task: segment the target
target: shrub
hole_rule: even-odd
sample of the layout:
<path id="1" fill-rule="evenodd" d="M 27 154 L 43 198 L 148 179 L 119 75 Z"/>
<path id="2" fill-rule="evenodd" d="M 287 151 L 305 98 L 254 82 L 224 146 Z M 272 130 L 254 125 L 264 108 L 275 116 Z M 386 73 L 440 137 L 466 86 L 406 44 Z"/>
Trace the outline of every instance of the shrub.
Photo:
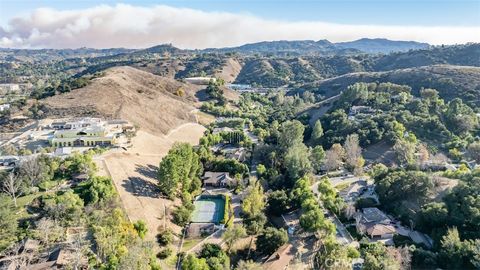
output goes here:
<path id="1" fill-rule="evenodd" d="M 169 228 L 161 233 L 157 234 L 157 241 L 160 245 L 165 246 L 171 243 L 172 243 L 173 239 L 173 234 L 171 230 Z"/>
<path id="2" fill-rule="evenodd" d="M 173 222 L 178 225 L 180 226 L 184 226 L 190 222 L 190 220 L 192 212 L 193 211 L 188 208 L 183 206 L 180 206 L 173 211 Z"/>
<path id="3" fill-rule="evenodd" d="M 157 254 L 157 258 L 160 259 L 165 259 L 170 256 L 173 252 L 171 248 L 167 248 L 163 249 L 159 252 Z"/>
<path id="4" fill-rule="evenodd" d="M 231 199 L 230 196 L 226 195 L 224 197 L 223 195 L 225 202 L 223 218 L 220 222 L 220 223 L 225 224 L 229 221 L 229 214 L 231 205 L 230 203 Z"/>
<path id="5" fill-rule="evenodd" d="M 137 233 L 141 239 L 145 239 L 144 238 L 148 230 L 146 223 L 142 220 L 139 220 L 133 224 L 134 228 L 137 232 Z"/>

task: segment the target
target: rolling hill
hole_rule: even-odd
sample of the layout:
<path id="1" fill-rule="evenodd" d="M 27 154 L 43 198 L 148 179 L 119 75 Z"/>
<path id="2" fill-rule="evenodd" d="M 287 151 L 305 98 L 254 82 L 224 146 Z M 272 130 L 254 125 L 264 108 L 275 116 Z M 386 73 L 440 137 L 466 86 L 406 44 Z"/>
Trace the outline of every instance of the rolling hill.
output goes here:
<path id="1" fill-rule="evenodd" d="M 430 47 L 430 45 L 426 43 L 421 43 L 413 41 L 395 41 L 381 38 L 371 39 L 367 38 L 363 38 L 358 40 L 347 42 L 343 42 L 335 43 L 336 46 L 341 48 L 348 49 L 356 49 L 363 52 L 370 53 L 385 53 L 383 54 L 394 52 L 403 52 L 411 50 L 426 49 Z"/>
<path id="2" fill-rule="evenodd" d="M 458 97 L 462 99 L 466 102 L 474 106 L 480 106 L 480 67 L 445 65 L 435 65 L 431 66 L 418 67 L 381 72 L 357 72 L 318 81 L 304 85 L 296 90 L 301 91 L 312 91 L 329 97 L 337 94 L 348 86 L 357 82 L 390 82 L 400 84 L 409 85 L 412 89 L 413 94 L 417 94 L 421 88 L 433 88 L 438 90 L 441 97 L 448 100 Z"/>
<path id="3" fill-rule="evenodd" d="M 106 70 L 105 76 L 93 80 L 88 86 L 42 100 L 42 104 L 47 107 L 47 114 L 59 117 L 66 116 L 96 116 L 108 118 L 119 118 L 126 119 L 139 126 L 143 129 L 154 134 L 165 133 L 172 128 L 184 123 L 195 121 L 195 116 L 191 113 L 197 102 L 196 94 L 202 87 L 179 82 L 172 79 L 158 76 L 130 67 L 117 67 Z"/>

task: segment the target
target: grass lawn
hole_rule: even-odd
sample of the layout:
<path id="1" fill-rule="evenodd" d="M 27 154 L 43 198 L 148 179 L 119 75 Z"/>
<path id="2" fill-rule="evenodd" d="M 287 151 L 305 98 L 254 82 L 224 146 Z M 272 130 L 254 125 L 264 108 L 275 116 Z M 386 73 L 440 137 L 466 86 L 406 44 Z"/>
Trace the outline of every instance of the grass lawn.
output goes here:
<path id="1" fill-rule="evenodd" d="M 36 192 L 38 193 L 31 194 L 17 198 L 17 208 L 18 210 L 17 215 L 17 219 L 26 218 L 30 216 L 30 215 L 26 210 L 26 206 L 28 206 L 34 199 L 50 192 Z"/>
<path id="2" fill-rule="evenodd" d="M 350 186 L 351 184 L 351 182 L 343 182 L 345 183 L 336 184 L 338 185 L 334 186 L 338 191 L 340 191 Z"/>
<path id="3" fill-rule="evenodd" d="M 182 251 L 184 252 L 191 249 L 193 247 L 204 239 L 200 238 L 196 238 L 198 239 L 185 239 L 183 244 Z"/>

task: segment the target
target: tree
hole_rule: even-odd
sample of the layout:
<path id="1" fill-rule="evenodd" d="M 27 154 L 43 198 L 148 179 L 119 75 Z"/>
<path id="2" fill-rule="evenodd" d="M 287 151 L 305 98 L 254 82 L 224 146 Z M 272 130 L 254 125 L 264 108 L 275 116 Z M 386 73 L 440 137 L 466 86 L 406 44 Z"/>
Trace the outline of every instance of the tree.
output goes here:
<path id="1" fill-rule="evenodd" d="M 300 218 L 300 224 L 303 229 L 309 232 L 318 232 L 323 235 L 327 235 L 332 234 L 335 230 L 335 225 L 328 220 L 325 219 L 324 215 L 322 210 L 317 206 L 303 213 Z"/>
<path id="2" fill-rule="evenodd" d="M 450 130 L 456 134 L 461 135 L 471 131 L 473 129 L 478 125 L 478 120 L 473 109 L 467 105 L 463 103 L 462 99 L 456 98 L 449 102 L 447 110 L 445 113 L 446 123 L 446 127 Z"/>
<path id="3" fill-rule="evenodd" d="M 281 148 L 285 150 L 292 146 L 303 142 L 303 137 L 304 129 L 305 129 L 303 125 L 300 121 L 296 120 L 291 120 L 293 121 L 287 121 L 282 124 L 281 131 L 279 138 L 279 144 Z"/>
<path id="4" fill-rule="evenodd" d="M 362 161 L 363 159 L 361 154 L 362 150 L 359 144 L 359 139 L 357 134 L 351 134 L 349 135 L 348 135 L 344 143 L 345 155 L 345 159 L 348 170 L 349 169 L 352 171 L 357 171 L 362 168 L 358 165 L 363 166 L 364 161 L 363 163 Z"/>
<path id="5" fill-rule="evenodd" d="M 324 165 L 326 170 L 329 171 L 337 169 L 342 165 L 342 161 L 345 155 L 345 151 L 341 145 L 339 144 L 333 144 L 331 148 L 325 152 L 325 160 Z"/>
<path id="6" fill-rule="evenodd" d="M 290 201 L 287 194 L 284 190 L 278 190 L 273 192 L 272 192 L 268 195 L 267 204 L 267 212 L 273 215 L 278 216 L 279 216 L 287 211 L 289 207 Z"/>
<path id="7" fill-rule="evenodd" d="M 262 164 L 258 164 L 256 167 L 257 172 L 259 176 L 263 176 L 261 175 L 265 174 L 266 170 L 266 167 Z"/>
<path id="8" fill-rule="evenodd" d="M 314 171 L 318 173 L 321 169 L 321 168 L 324 163 L 326 153 L 321 145 L 317 145 L 312 149 L 310 157 L 312 166 L 314 170 Z"/>
<path id="9" fill-rule="evenodd" d="M 356 258 L 359 257 L 358 251 L 356 249 L 347 247 L 347 249 L 341 245 L 331 237 L 329 237 L 322 241 L 322 246 L 319 250 L 315 256 L 314 261 L 314 269 L 323 269 L 342 270 L 347 269 L 346 265 L 350 266 L 352 257 Z M 338 261 L 340 263 L 334 263 Z"/>
<path id="10" fill-rule="evenodd" d="M 2 190 L 11 197 L 14 203 L 14 206 L 17 207 L 17 198 L 19 194 L 21 187 L 22 183 L 18 177 L 12 172 L 11 172 L 3 179 L 2 184 Z"/>
<path id="11" fill-rule="evenodd" d="M 260 270 L 264 269 L 261 265 L 252 261 L 248 260 L 249 261 L 240 260 L 237 265 L 236 270 Z"/>
<path id="12" fill-rule="evenodd" d="M 342 209 L 346 206 L 343 200 L 340 196 L 338 196 L 337 190 L 332 186 L 328 177 L 323 177 L 320 181 L 318 187 L 318 191 L 320 194 L 320 199 L 323 203 L 324 207 L 337 214 L 340 214 Z"/>
<path id="13" fill-rule="evenodd" d="M 36 227 L 38 233 L 40 238 L 44 244 L 49 245 L 53 237 L 55 239 L 61 236 L 63 232 L 61 229 L 61 227 L 56 224 L 52 219 L 46 218 L 44 217 L 37 222 Z"/>
<path id="14" fill-rule="evenodd" d="M 177 193 L 179 184 L 181 188 L 180 192 L 197 192 L 197 190 L 192 190 L 193 187 L 198 188 L 198 187 L 192 185 L 192 179 L 198 178 L 198 176 L 201 172 L 202 169 L 199 156 L 194 151 L 192 146 L 187 143 L 176 143 L 160 163 L 158 171 L 159 187 L 160 191 L 171 199 L 173 199 Z"/>
<path id="15" fill-rule="evenodd" d="M 269 255 L 275 252 L 280 246 L 284 245 L 288 241 L 288 237 L 287 232 L 283 229 L 278 229 L 271 227 L 267 227 L 257 238 L 256 243 L 257 251 L 258 251 L 264 254 Z"/>
<path id="16" fill-rule="evenodd" d="M 323 135 L 323 129 L 320 121 L 318 120 L 317 120 L 314 125 L 311 137 L 313 142 L 316 144 L 318 144 L 320 140 Z"/>
<path id="17" fill-rule="evenodd" d="M 82 198 L 86 204 L 94 204 L 100 202 L 104 202 L 112 198 L 117 194 L 115 188 L 112 183 L 112 180 L 107 177 L 95 176 L 90 178 L 90 180 L 82 185 L 85 188 L 82 193 Z"/>
<path id="18" fill-rule="evenodd" d="M 473 269 L 472 260 L 472 243 L 468 241 L 461 241 L 459 233 L 457 228 L 452 228 L 447 231 L 447 234 L 442 237 L 441 244 L 440 257 L 441 265 L 444 265 L 446 269 Z"/>
<path id="19" fill-rule="evenodd" d="M 474 142 L 469 145 L 467 150 L 470 157 L 474 159 L 477 163 L 480 163 L 480 141 L 476 141 L 478 142 Z"/>
<path id="20" fill-rule="evenodd" d="M 247 234 L 245 228 L 241 225 L 237 224 L 233 224 L 235 225 L 228 227 L 224 234 L 223 235 L 224 240 L 228 248 L 229 253 L 234 243 L 238 240 L 246 236 Z"/>
<path id="21" fill-rule="evenodd" d="M 364 258 L 364 262 L 363 269 L 370 270 L 398 269 L 400 269 L 400 262 L 395 258 L 391 252 L 388 252 L 388 248 L 383 245 L 384 244 L 378 243 L 370 243 L 372 244 L 367 244 L 361 249 L 362 257 Z"/>
<path id="22" fill-rule="evenodd" d="M 309 149 L 302 143 L 298 143 L 289 147 L 285 156 L 284 162 L 290 179 L 297 179 L 308 173 L 312 171 L 312 167 L 310 159 Z"/>
<path id="23" fill-rule="evenodd" d="M 242 203 L 242 211 L 249 217 L 253 217 L 258 215 L 262 212 L 265 207 L 265 201 L 263 189 L 259 182 L 255 180 L 247 189 L 245 198 Z"/>
<path id="24" fill-rule="evenodd" d="M 402 164 L 408 165 L 413 164 L 413 163 L 415 159 L 415 144 L 410 142 L 406 140 L 400 140 L 393 146 L 393 150 L 395 151 L 398 161 Z"/>
<path id="25" fill-rule="evenodd" d="M 44 209 L 47 211 L 48 216 L 52 217 L 54 220 L 59 221 L 67 225 L 75 224 L 79 224 L 83 211 L 84 202 L 78 195 L 71 190 L 70 190 L 60 195 L 45 195 L 42 199 Z"/>
<path id="26" fill-rule="evenodd" d="M 417 148 L 418 148 L 418 158 L 417 160 L 419 165 L 422 167 L 427 163 L 430 158 L 430 156 L 429 152 L 427 148 L 424 144 L 419 144 Z"/>
<path id="27" fill-rule="evenodd" d="M 182 264 L 182 270 L 209 270 L 209 267 L 205 258 L 200 258 L 194 257 L 196 256 L 192 254 L 188 254 L 183 260 L 181 266 Z"/>
<path id="28" fill-rule="evenodd" d="M 426 173 L 419 171 L 405 171 L 400 169 L 398 170 L 392 170 L 385 174 L 381 174 L 377 177 L 375 177 L 376 191 L 382 204 L 385 208 L 398 214 L 403 210 L 402 202 L 407 201 L 418 203 L 419 205 L 423 205 L 428 199 L 433 189 L 433 183 L 430 177 Z"/>
<path id="29" fill-rule="evenodd" d="M 42 171 L 41 166 L 38 159 L 34 157 L 23 160 L 20 164 L 19 168 L 22 175 L 26 176 L 29 181 L 30 187 L 32 187 L 38 184 L 42 179 L 41 174 L 42 176 Z"/>
<path id="30" fill-rule="evenodd" d="M 16 239 L 16 235 L 18 223 L 17 222 L 15 210 L 11 203 L 11 199 L 4 195 L 0 194 L 0 248 L 0 252 L 11 245 Z"/>
<path id="31" fill-rule="evenodd" d="M 211 270 L 217 270 L 230 269 L 230 260 L 226 253 L 223 251 L 219 245 L 210 243 L 206 243 L 202 248 L 199 255 L 200 258 L 205 258 Z"/>
<path id="32" fill-rule="evenodd" d="M 172 214 L 173 216 L 173 222 L 178 225 L 180 226 L 184 226 L 190 222 L 191 217 L 193 209 L 190 208 L 183 205 L 175 209 Z"/>
<path id="33" fill-rule="evenodd" d="M 148 230 L 147 225 L 144 220 L 139 220 L 133 224 L 134 228 L 137 232 L 140 238 L 143 239 L 144 239 L 146 234 Z"/>

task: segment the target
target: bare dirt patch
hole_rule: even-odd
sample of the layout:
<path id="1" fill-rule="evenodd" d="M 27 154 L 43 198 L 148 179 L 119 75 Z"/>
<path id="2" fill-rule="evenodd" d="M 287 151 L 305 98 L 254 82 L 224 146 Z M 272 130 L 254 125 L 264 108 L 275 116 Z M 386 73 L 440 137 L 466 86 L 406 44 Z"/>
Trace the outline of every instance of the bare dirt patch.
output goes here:
<path id="1" fill-rule="evenodd" d="M 171 228 L 176 232 L 180 234 L 180 227 L 170 222 L 170 214 L 174 207 L 174 202 L 170 200 L 160 197 L 158 189 L 156 185 L 157 181 L 156 176 L 159 163 L 162 157 L 166 155 L 175 142 L 186 142 L 196 145 L 206 128 L 196 123 L 186 123 L 170 131 L 167 135 L 161 136 L 156 136 L 144 131 L 139 131 L 137 135 L 133 140 L 133 147 L 125 151 L 112 151 L 103 155 L 101 160 L 97 160 L 103 168 L 105 174 L 111 176 L 118 192 L 123 206 L 130 220 L 134 222 L 138 220 L 145 220 L 149 230 L 147 234 L 148 239 L 153 240 L 159 227 L 164 225 L 164 208 L 167 209 L 166 227 Z"/>

